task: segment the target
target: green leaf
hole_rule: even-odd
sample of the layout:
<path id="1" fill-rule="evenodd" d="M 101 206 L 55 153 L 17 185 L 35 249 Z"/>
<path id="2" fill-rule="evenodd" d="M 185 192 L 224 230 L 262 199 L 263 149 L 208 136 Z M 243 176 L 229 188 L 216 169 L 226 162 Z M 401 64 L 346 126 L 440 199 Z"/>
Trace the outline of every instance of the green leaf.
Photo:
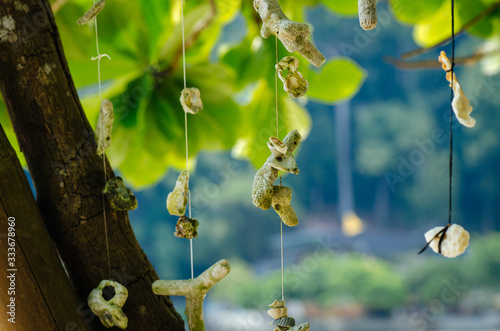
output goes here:
<path id="1" fill-rule="evenodd" d="M 23 167 L 27 166 L 23 153 L 21 151 L 15 134 L 5 105 L 0 94 L 0 123 L 10 143 L 15 151 L 20 162 Z"/>
<path id="2" fill-rule="evenodd" d="M 338 14 L 346 16 L 353 16 L 357 15 L 358 11 L 358 1 L 356 0 L 341 0 L 343 1 L 335 0 L 322 0 L 321 2 L 329 9 Z"/>
<path id="3" fill-rule="evenodd" d="M 255 167 L 260 168 L 269 155 L 267 144 L 271 136 L 276 136 L 276 111 L 274 87 L 269 85 L 266 80 L 261 79 L 256 85 L 252 94 L 252 100 L 244 109 L 244 116 L 242 120 L 245 124 L 240 135 L 238 142 L 233 150 L 234 157 L 242 157 L 249 158 L 252 163 Z M 279 103 L 278 107 L 279 111 L 279 138 L 283 139 L 290 130 L 297 129 L 301 134 L 304 140 L 309 133 L 311 125 L 311 120 L 309 114 L 304 107 L 289 98 L 284 91 L 279 90 L 278 97 Z"/>
<path id="4" fill-rule="evenodd" d="M 217 10 L 218 19 L 223 23 L 228 22 L 233 20 L 240 10 L 241 8 L 241 0 L 214 0 Z"/>
<path id="5" fill-rule="evenodd" d="M 184 112 L 179 100 L 183 83 L 182 68 L 180 68 L 169 77 L 155 76 L 152 71 L 131 81 L 125 79 L 114 83 L 112 89 L 104 91 L 103 98 L 112 99 L 115 115 L 111 146 L 106 152 L 111 164 L 118 169 L 128 183 L 136 188 L 142 188 L 153 184 L 162 178 L 168 167 L 185 168 Z M 242 124 L 240 109 L 233 99 L 235 74 L 231 69 L 222 65 L 206 63 L 192 66 L 187 67 L 188 86 L 194 86 L 200 89 L 204 109 L 195 115 L 188 114 L 189 157 L 193 165 L 195 156 L 202 150 L 219 150 L 230 149 L 236 142 Z M 94 96 L 88 96 L 83 102 L 85 110 L 94 126 L 97 120 L 100 100 Z"/>
<path id="6" fill-rule="evenodd" d="M 496 0 L 483 0 L 479 1 L 459 1 L 457 14 L 458 13 L 462 22 L 467 22 L 474 18 L 493 4 L 497 2 Z M 468 29 L 468 32 L 483 38 L 487 38 L 499 33 L 500 31 L 500 19 L 497 14 L 494 13 L 478 22 Z"/>
<path id="7" fill-rule="evenodd" d="M 442 6 L 444 0 L 421 0 L 417 1 L 411 0 L 391 0 L 390 2 L 391 8 L 394 14 L 399 20 L 403 22 L 412 24 L 425 22 L 432 18 Z"/>
<path id="8" fill-rule="evenodd" d="M 413 33 L 413 37 L 416 43 L 422 47 L 426 47 L 434 45 L 449 37 L 451 34 L 451 11 L 449 2 L 444 2 L 442 6 L 426 21 L 415 25 Z M 455 33 L 459 30 L 462 23 L 459 16 L 455 16 Z"/>
<path id="9" fill-rule="evenodd" d="M 354 96 L 359 90 L 365 78 L 365 74 L 361 67 L 352 60 L 345 58 L 335 58 L 330 60 L 321 67 L 319 72 L 311 71 L 304 72 L 304 76 L 309 82 L 309 89 L 306 96 L 318 102 L 329 104 L 346 101 Z"/>

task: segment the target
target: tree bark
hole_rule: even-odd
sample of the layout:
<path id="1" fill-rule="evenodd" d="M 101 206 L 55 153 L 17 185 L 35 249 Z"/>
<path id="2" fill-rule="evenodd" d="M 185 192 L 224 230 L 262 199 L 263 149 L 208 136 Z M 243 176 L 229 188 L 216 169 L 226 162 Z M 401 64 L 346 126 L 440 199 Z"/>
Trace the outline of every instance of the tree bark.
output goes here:
<path id="1" fill-rule="evenodd" d="M 7 271 L 7 277 L 1 277 L 0 286 L 0 306 L 3 313 L 0 323 L 2 330 L 62 330 L 71 329 L 90 330 L 83 318 L 79 313 L 81 308 L 62 265 L 55 247 L 46 229 L 37 207 L 29 184 L 13 149 L 0 125 L 0 250 L 11 259 L 3 258 L 1 262 L 1 271 Z M 12 322 L 8 322 L 8 318 L 13 318 Z M 10 224 L 12 230 L 8 231 Z"/>
<path id="2" fill-rule="evenodd" d="M 102 279 L 112 279 L 127 287 L 130 295 L 123 309 L 128 317 L 130 330 L 184 330 L 184 324 L 168 297 L 154 295 L 151 289 L 151 283 L 159 278 L 135 238 L 126 212 L 112 211 L 106 201 L 106 212 L 111 266 L 109 272 L 104 231 L 102 192 L 105 183 L 103 161 L 96 153 L 94 134 L 83 111 L 69 71 L 51 9 L 48 0 L 28 0 L 24 1 L 0 0 L 0 87 L 21 148 L 24 154 L 36 188 L 37 204 L 48 230 L 58 249 L 80 301 L 85 302 L 90 291 L 97 286 Z M 87 309 L 85 315 L 97 329 L 105 329 Z M 114 177 L 114 173 L 106 161 L 108 179 Z"/>

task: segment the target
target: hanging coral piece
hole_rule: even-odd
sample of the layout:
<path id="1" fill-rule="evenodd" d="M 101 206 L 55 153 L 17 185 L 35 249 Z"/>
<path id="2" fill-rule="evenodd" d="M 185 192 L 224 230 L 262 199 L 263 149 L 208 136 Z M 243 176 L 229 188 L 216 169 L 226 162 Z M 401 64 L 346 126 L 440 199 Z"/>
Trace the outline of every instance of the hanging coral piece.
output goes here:
<path id="1" fill-rule="evenodd" d="M 99 317 L 100 320 L 103 325 L 108 328 L 116 326 L 122 329 L 126 329 L 128 324 L 128 319 L 122 309 L 128 297 L 128 291 L 126 287 L 117 282 L 109 280 L 103 280 L 96 289 L 92 290 L 88 298 L 88 304 L 94 314 Z M 107 287 L 113 287 L 114 289 L 115 295 L 109 300 L 104 299 L 103 294 L 103 290 Z"/>
<path id="2" fill-rule="evenodd" d="M 172 215 L 180 216 L 184 215 L 186 210 L 186 206 L 188 202 L 189 186 L 189 171 L 185 170 L 180 173 L 180 174 L 176 182 L 175 187 L 171 193 L 167 196 L 167 200 L 166 204 L 168 212 Z"/>
<path id="3" fill-rule="evenodd" d="M 288 330 L 292 327 L 295 326 L 295 319 L 292 317 L 284 316 L 286 317 L 282 317 L 273 321 L 272 324 L 273 325 L 277 326 L 280 330 Z"/>
<path id="4" fill-rule="evenodd" d="M 361 27 L 365 30 L 370 30 L 374 29 L 377 25 L 377 17 L 376 0 L 358 0 L 358 14 Z"/>
<path id="5" fill-rule="evenodd" d="M 105 150 L 111 145 L 111 134 L 114 117 L 113 105 L 110 100 L 105 99 L 101 102 L 99 115 L 97 124 L 96 129 L 97 151 L 97 155 L 103 155 Z"/>
<path id="6" fill-rule="evenodd" d="M 449 258 L 454 258 L 464 253 L 469 244 L 470 234 L 461 225 L 453 224 L 442 227 L 436 227 L 426 232 L 425 237 L 427 244 L 421 252 L 428 246 L 435 252 Z"/>
<path id="7" fill-rule="evenodd" d="M 308 81 L 304 79 L 302 75 L 298 70 L 299 64 L 299 60 L 295 57 L 291 56 L 287 56 L 282 59 L 276 66 L 277 73 L 280 79 L 284 84 L 284 89 L 291 98 L 297 98 L 305 95 L 308 89 L 309 85 Z M 283 75 L 283 70 L 287 70 L 287 75 L 285 78 Z"/>
<path id="8" fill-rule="evenodd" d="M 309 323 L 303 323 L 299 325 L 295 325 L 295 318 L 287 316 L 287 309 L 285 306 L 285 301 L 281 300 L 276 300 L 268 306 L 272 308 L 266 312 L 273 318 L 273 322 L 270 323 L 275 326 L 274 331 L 309 331 L 310 329 Z"/>
<path id="9" fill-rule="evenodd" d="M 111 179 L 107 182 L 105 187 L 103 193 L 107 198 L 112 209 L 119 211 L 127 211 L 136 209 L 138 205 L 138 201 L 130 189 L 126 187 L 121 177 L 116 177 Z"/>
<path id="10" fill-rule="evenodd" d="M 283 222 L 288 226 L 292 227 L 298 225 L 299 221 L 297 216 L 294 210 L 291 205 L 291 201 L 292 189 L 288 187 L 282 186 L 278 186 L 274 185 L 273 187 L 272 204 L 273 208 L 278 214 Z"/>
<path id="11" fill-rule="evenodd" d="M 285 301 L 280 300 L 276 300 L 271 304 L 268 306 L 272 308 L 267 311 L 267 312 L 269 316 L 275 320 L 287 316 L 287 309 L 285 306 Z"/>
<path id="12" fill-rule="evenodd" d="M 196 114 L 203 109 L 203 104 L 201 99 L 201 95 L 199 89 L 195 88 L 184 88 L 181 93 L 180 101 L 184 111 L 187 113 Z"/>
<path id="13" fill-rule="evenodd" d="M 456 77 L 455 73 L 453 73 L 453 78 L 451 72 L 452 66 L 451 62 L 446 55 L 446 53 L 442 50 L 438 59 L 442 64 L 442 68 L 446 71 L 446 79 L 450 82 L 453 89 L 454 95 L 452 102 L 452 108 L 455 114 L 458 121 L 463 125 L 467 127 L 474 127 L 477 121 L 469 115 L 473 110 L 468 99 L 465 95 Z"/>
<path id="14" fill-rule="evenodd" d="M 308 39 L 310 33 L 308 24 L 291 21 L 283 12 L 279 4 L 278 0 L 254 0 L 254 7 L 259 14 L 263 22 L 261 33 L 262 37 L 267 39 L 270 35 L 274 35 L 281 40 L 286 49 L 290 52 L 298 52 L 304 56 L 313 66 L 320 67 L 325 61 L 325 57 L 319 51 Z"/>
<path id="15" fill-rule="evenodd" d="M 284 138 L 283 142 L 273 136 L 267 144 L 271 152 L 271 154 L 262 167 L 259 169 L 254 178 L 252 189 L 252 198 L 255 206 L 265 210 L 271 208 L 274 189 L 273 184 L 278 176 L 279 171 L 283 171 L 291 173 L 298 174 L 299 170 L 292 154 L 301 139 L 301 135 L 297 130 L 293 130 Z"/>
<path id="16" fill-rule="evenodd" d="M 178 220 L 176 226 L 176 230 L 174 233 L 175 236 L 179 238 L 193 239 L 193 238 L 197 237 L 197 228 L 199 224 L 197 220 L 193 218 L 189 218 L 185 216 L 181 216 Z"/>
<path id="17" fill-rule="evenodd" d="M 310 329 L 310 325 L 307 321 L 306 323 L 302 323 L 293 327 L 287 330 L 290 331 L 309 331 Z M 278 331 L 284 330 L 282 329 L 280 330 L 275 330 Z"/>
<path id="18" fill-rule="evenodd" d="M 230 266 L 228 260 L 220 260 L 196 278 L 188 280 L 174 280 L 170 281 L 164 280 L 157 280 L 152 285 L 153 292 L 158 295 L 163 295 L 186 296 L 186 306 L 185 313 L 187 317 L 190 331 L 204 331 L 205 329 L 203 314 L 203 302 L 206 295 L 210 288 L 225 277 L 230 271 Z"/>
<path id="19" fill-rule="evenodd" d="M 105 5 L 105 0 L 98 0 L 93 4 L 92 8 L 87 11 L 77 22 L 78 25 L 83 25 L 88 23 L 100 13 L 103 9 Z"/>

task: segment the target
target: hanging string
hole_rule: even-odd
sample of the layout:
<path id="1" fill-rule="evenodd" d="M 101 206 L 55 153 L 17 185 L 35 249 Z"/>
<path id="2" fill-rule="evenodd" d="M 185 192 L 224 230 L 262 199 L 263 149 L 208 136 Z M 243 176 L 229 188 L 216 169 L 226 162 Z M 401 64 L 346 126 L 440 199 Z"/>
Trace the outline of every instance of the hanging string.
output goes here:
<path id="1" fill-rule="evenodd" d="M 102 100 L 103 102 L 102 95 L 102 89 L 100 67 L 100 62 L 103 57 L 107 57 L 110 61 L 112 59 L 106 54 L 100 54 L 99 47 L 98 36 L 98 32 L 97 17 L 95 17 L 94 20 L 95 31 L 96 43 L 97 56 L 90 59 L 93 61 L 97 60 L 98 66 L 98 75 L 99 97 L 102 104 Z M 106 212 L 105 203 L 105 197 L 103 192 L 102 196 L 103 214 L 104 225 L 105 239 L 107 256 L 108 272 L 110 278 L 111 276 L 111 268 L 110 261 L 109 244 L 107 226 Z M 104 152 L 103 155 L 104 183 L 108 182 L 107 180 L 106 156 Z M 94 5 L 96 1 L 94 0 Z"/>
<path id="2" fill-rule="evenodd" d="M 449 145 L 449 200 L 448 221 L 448 225 L 451 225 L 452 209 L 452 185 L 453 163 L 453 130 L 452 126 L 453 122 L 453 110 L 452 105 L 454 93 L 453 91 L 453 87 L 455 59 L 455 43 L 454 20 L 454 0 L 451 0 L 451 21 L 452 47 L 451 54 L 452 59 L 451 62 L 451 69 L 450 108 L 450 123 L 449 134 L 450 138 Z"/>
<path id="3" fill-rule="evenodd" d="M 276 118 L 276 136 L 279 140 L 279 133 L 278 108 L 278 76 L 277 71 L 276 69 L 275 76 L 275 98 Z M 278 41 L 277 43 L 278 38 L 276 36 L 275 38 L 276 60 L 276 65 L 278 65 Z"/>
<path id="4" fill-rule="evenodd" d="M 281 246 L 280 244 L 281 252 L 281 275 L 282 295 L 282 299 L 284 302 L 284 260 L 283 237 L 283 223 L 280 219 L 280 234 Z M 278 99 L 278 80 L 277 69 L 275 75 L 275 97 L 276 119 L 276 136 L 279 140 L 279 122 Z M 276 36 L 275 40 L 276 56 L 276 65 L 278 65 L 278 41 L 277 43 L 278 38 Z M 282 177 L 280 172 L 280 186 L 282 186 Z"/>
<path id="5" fill-rule="evenodd" d="M 183 79 L 184 89 L 188 88 L 187 87 L 186 74 L 186 56 L 185 37 L 184 14 L 184 0 L 180 0 L 181 2 L 181 23 L 182 37 L 183 71 Z M 186 170 L 190 171 L 189 170 L 189 159 L 188 135 L 187 112 L 184 112 L 185 135 L 186 163 Z M 193 243 L 193 239 L 190 239 L 190 252 L 191 274 L 191 279 L 194 279 L 194 264 Z M 188 208 L 189 218 L 192 219 L 191 210 L 191 198 L 190 191 L 188 191 Z"/>

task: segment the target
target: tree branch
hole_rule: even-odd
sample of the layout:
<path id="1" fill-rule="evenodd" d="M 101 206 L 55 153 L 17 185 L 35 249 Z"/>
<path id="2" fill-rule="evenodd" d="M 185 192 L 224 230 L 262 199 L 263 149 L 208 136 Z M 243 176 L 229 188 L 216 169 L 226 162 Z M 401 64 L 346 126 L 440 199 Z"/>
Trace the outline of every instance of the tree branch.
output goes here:
<path id="1" fill-rule="evenodd" d="M 431 60 L 417 61 L 409 62 L 401 60 L 391 56 L 385 56 L 384 61 L 400 69 L 416 70 L 421 69 L 436 69 L 441 68 L 441 64 L 436 60 Z M 490 51 L 484 52 L 478 52 L 470 56 L 464 57 L 455 58 L 455 65 L 457 66 L 462 65 L 466 66 L 475 64 L 483 58 L 490 55 L 500 54 L 500 49 L 495 49 Z"/>
<path id="2" fill-rule="evenodd" d="M 461 34 L 471 27 L 485 18 L 492 14 L 500 8 L 500 1 L 497 1 L 489 7 L 463 25 L 459 31 L 455 33 L 455 38 Z M 451 36 L 434 45 L 427 47 L 423 47 L 403 54 L 401 59 L 406 59 L 414 57 L 425 53 L 439 47 L 443 46 L 447 44 L 451 41 Z"/>
<path id="3" fill-rule="evenodd" d="M 68 66 L 50 5 L 47 0 L 25 0 L 21 9 L 12 1 L 0 0 L 0 86 L 18 141 L 26 159 L 37 193 L 37 203 L 46 226 L 60 253 L 80 300 L 86 303 L 89 293 L 104 279 L 116 280 L 128 288 L 129 297 L 123 311 L 129 316 L 129 330 L 157 330 L 162 326 L 167 325 L 163 330 L 177 331 L 184 330 L 184 324 L 168 297 L 156 297 L 151 290 L 151 283 L 159 278 L 135 238 L 126 212 L 113 211 L 106 203 L 106 214 L 111 252 L 111 275 L 107 271 L 106 242 L 104 234 L 102 191 L 105 183 L 103 161 L 96 153 L 94 134 L 81 106 Z M 84 305 L 80 311 L 84 311 L 96 329 L 105 329 Z M 115 177 L 111 167 L 106 163 L 108 178 Z"/>
<path id="4" fill-rule="evenodd" d="M 195 43 L 202 31 L 208 27 L 213 21 L 217 13 L 217 9 L 214 0 L 209 0 L 210 5 L 211 9 L 205 18 L 197 23 L 193 30 L 192 34 L 186 39 L 185 46 L 186 53 Z M 159 72 L 155 73 L 155 76 L 160 77 L 164 77 L 168 76 L 175 71 L 181 58 L 183 54 L 183 49 L 182 44 L 177 50 L 169 66 L 165 69 Z"/>
<path id="5" fill-rule="evenodd" d="M 6 267 L 13 270 L 0 278 L 0 287 L 6 291 L 0 300 L 4 317 L 0 325 L 4 325 L 4 330 L 8 329 L 3 323 L 12 316 L 16 317 L 15 322 L 16 329 L 23 330 L 61 330 L 70 329 L 90 330 L 82 316 L 78 314 L 79 303 L 64 270 L 55 247 L 46 229 L 37 207 L 27 179 L 12 147 L 0 125 L 0 224 L 6 237 L 0 237 L 0 246 L 6 257 L 13 257 L 13 264 Z M 10 297 L 15 298 L 15 314 L 9 315 L 10 310 L 8 306 L 10 299 L 7 295 L 7 290 L 10 286 L 10 279 L 6 277 L 14 274 L 15 286 L 15 294 Z M 15 237 L 8 237 L 6 231 L 10 225 L 14 230 Z M 15 245 L 8 245 L 7 238 L 14 239 Z"/>

